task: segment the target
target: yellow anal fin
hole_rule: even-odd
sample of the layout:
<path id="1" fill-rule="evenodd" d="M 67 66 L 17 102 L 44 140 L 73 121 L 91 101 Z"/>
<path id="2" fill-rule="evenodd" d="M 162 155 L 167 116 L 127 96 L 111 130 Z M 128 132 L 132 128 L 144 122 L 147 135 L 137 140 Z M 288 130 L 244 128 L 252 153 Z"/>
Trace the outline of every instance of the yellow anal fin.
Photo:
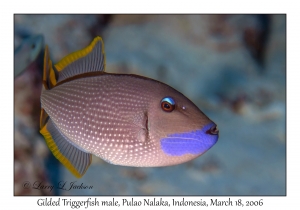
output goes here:
<path id="1" fill-rule="evenodd" d="M 42 128 L 41 128 L 40 132 L 44 137 L 49 148 L 53 154 L 71 173 L 78 178 L 82 177 L 85 173 L 92 161 L 92 155 L 79 149 L 67 138 L 57 129 L 55 125 L 50 118 Z"/>
<path id="2" fill-rule="evenodd" d="M 98 36 L 85 48 L 81 50 L 72 53 L 63 58 L 60 62 L 57 63 L 54 67 L 58 74 L 58 78 L 57 82 L 60 82 L 69 78 L 79 75 L 87 73 L 96 72 L 104 72 L 106 63 L 105 60 L 104 44 L 102 38 Z"/>

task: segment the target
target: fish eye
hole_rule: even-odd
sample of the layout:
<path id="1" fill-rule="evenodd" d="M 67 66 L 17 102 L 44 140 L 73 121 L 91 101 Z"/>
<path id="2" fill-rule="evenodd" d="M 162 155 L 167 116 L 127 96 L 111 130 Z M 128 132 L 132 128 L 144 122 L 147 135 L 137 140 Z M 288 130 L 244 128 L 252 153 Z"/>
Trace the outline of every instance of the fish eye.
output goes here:
<path id="1" fill-rule="evenodd" d="M 172 112 L 175 108 L 175 102 L 173 98 L 169 97 L 166 97 L 162 99 L 161 102 L 161 107 L 164 111 L 168 112 Z"/>
<path id="2" fill-rule="evenodd" d="M 31 47 L 33 50 L 35 48 L 35 44 L 32 44 Z"/>

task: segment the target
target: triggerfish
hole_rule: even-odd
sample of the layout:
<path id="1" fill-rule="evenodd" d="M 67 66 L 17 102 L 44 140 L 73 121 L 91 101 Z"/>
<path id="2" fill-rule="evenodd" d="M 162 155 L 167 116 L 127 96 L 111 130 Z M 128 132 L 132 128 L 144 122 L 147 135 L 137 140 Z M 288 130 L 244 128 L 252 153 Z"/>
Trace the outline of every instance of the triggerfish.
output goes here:
<path id="1" fill-rule="evenodd" d="M 218 140 L 219 132 L 215 124 L 195 105 L 185 96 L 171 87 L 161 82 L 141 76 L 129 74 L 114 74 L 105 72 L 105 62 L 104 45 L 101 37 L 96 37 L 86 48 L 70 54 L 53 66 L 49 56 L 48 47 L 45 48 L 44 63 L 43 88 L 41 96 L 41 105 L 40 132 L 44 137 L 48 146 L 56 158 L 78 178 L 84 174 L 91 163 L 93 154 L 112 164 L 127 166 L 144 167 L 152 167 L 176 165 L 193 159 L 201 155 L 211 148 Z"/>

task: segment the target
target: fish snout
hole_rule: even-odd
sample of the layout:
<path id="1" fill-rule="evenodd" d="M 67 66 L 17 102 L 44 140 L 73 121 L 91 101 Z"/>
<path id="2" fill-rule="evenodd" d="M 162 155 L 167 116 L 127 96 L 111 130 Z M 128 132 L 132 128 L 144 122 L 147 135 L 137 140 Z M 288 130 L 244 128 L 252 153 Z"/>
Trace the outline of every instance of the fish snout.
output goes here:
<path id="1" fill-rule="evenodd" d="M 206 134 L 214 135 L 218 135 L 219 133 L 219 131 L 216 124 L 213 124 L 206 132 Z"/>

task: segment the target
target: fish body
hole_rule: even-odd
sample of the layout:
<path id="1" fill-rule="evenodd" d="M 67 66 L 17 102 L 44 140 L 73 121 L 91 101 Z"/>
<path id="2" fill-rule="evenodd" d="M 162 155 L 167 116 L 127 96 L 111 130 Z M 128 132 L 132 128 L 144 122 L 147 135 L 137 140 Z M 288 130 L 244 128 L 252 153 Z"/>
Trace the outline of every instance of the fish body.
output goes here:
<path id="1" fill-rule="evenodd" d="M 91 162 L 91 153 L 110 163 L 119 165 L 144 167 L 168 166 L 182 163 L 195 158 L 204 153 L 218 141 L 218 131 L 215 124 L 206 116 L 185 96 L 171 87 L 158 81 L 137 75 L 123 74 L 111 74 L 105 72 L 105 60 L 103 43 L 101 37 L 96 37 L 92 43 L 86 48 L 68 56 L 53 67 L 47 53 L 47 47 L 45 54 L 44 81 L 44 88 L 41 95 L 42 110 L 41 115 L 41 132 L 44 136 L 49 147 L 53 153 L 75 176 L 80 177 L 84 174 Z"/>
<path id="2" fill-rule="evenodd" d="M 16 77 L 26 70 L 30 64 L 32 64 L 38 57 L 44 48 L 44 39 L 42 35 L 33 35 L 24 39 L 20 45 L 14 51 L 14 77 Z"/>

